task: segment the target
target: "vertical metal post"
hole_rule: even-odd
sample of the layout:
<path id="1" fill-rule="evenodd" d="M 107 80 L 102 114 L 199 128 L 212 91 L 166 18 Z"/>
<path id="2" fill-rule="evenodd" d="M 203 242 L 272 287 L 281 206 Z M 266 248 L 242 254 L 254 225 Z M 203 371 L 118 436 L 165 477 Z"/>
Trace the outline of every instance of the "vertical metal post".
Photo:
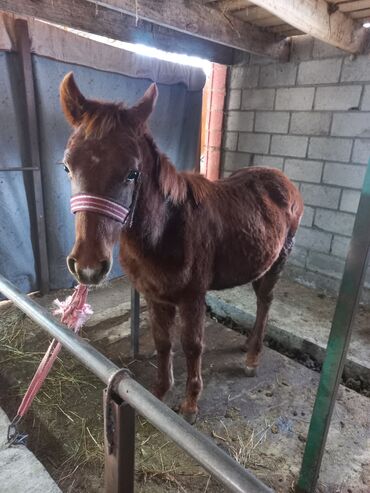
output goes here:
<path id="1" fill-rule="evenodd" d="M 300 475 L 296 491 L 303 493 L 314 493 L 319 475 L 320 468 L 338 388 L 341 379 L 352 330 L 354 320 L 359 302 L 370 251 L 370 161 L 369 161 L 353 231 L 350 247 L 346 262 L 328 343 L 327 350 L 310 424 Z"/>
<path id="2" fill-rule="evenodd" d="M 135 459 L 135 410 L 128 404 L 123 401 L 115 394 L 108 396 L 106 390 L 104 392 L 104 427 L 112 437 L 110 438 L 105 432 L 105 493 L 134 493 Z M 108 403 L 105 401 L 109 399 Z"/>
<path id="3" fill-rule="evenodd" d="M 139 336 L 140 314 L 140 294 L 131 286 L 131 350 L 134 357 L 136 357 L 139 353 Z"/>
<path id="4" fill-rule="evenodd" d="M 28 149 L 30 166 L 36 168 L 32 171 L 33 179 L 33 190 L 37 232 L 35 236 L 37 239 L 37 245 L 36 261 L 38 273 L 39 288 L 42 293 L 48 292 L 49 288 L 49 275 L 44 207 L 41 171 L 41 163 L 39 149 L 38 122 L 37 124 L 35 93 L 32 62 L 31 55 L 31 42 L 29 36 L 27 21 L 22 19 L 15 19 L 15 28 L 18 53 L 20 60 L 24 84 L 26 111 L 26 129 L 28 141 L 27 143 Z"/>

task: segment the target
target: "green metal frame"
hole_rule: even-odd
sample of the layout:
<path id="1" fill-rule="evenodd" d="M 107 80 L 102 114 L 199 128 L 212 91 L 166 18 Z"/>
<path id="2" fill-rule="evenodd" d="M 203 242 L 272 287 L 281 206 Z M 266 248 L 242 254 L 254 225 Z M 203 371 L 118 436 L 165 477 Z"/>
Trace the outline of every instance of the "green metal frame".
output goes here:
<path id="1" fill-rule="evenodd" d="M 341 380 L 344 365 L 352 331 L 353 324 L 359 303 L 370 252 L 370 159 L 364 182 L 350 246 L 346 261 L 345 267 L 328 342 L 325 360 L 323 364 L 320 380 L 312 415 L 301 469 L 296 491 L 300 493 L 314 493 L 319 476 L 320 468 L 339 384 Z"/>

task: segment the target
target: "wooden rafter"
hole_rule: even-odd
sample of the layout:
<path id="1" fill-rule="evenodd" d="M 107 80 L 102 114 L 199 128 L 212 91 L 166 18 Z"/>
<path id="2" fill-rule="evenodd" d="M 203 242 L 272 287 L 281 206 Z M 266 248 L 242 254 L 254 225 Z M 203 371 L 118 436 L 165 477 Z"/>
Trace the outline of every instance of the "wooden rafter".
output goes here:
<path id="1" fill-rule="evenodd" d="M 330 4 L 324 0 L 252 0 L 254 4 L 268 11 L 272 14 L 278 17 L 288 24 L 301 31 L 332 45 L 352 53 L 361 53 L 366 46 L 369 38 L 369 32 L 350 17 L 339 10 L 338 6 Z"/>

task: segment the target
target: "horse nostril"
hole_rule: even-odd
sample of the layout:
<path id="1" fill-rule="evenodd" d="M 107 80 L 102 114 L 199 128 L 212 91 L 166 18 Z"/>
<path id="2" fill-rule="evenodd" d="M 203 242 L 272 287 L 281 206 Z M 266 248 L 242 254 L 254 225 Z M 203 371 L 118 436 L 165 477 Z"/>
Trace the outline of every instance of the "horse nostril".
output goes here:
<path id="1" fill-rule="evenodd" d="M 69 256 L 67 259 L 67 265 L 69 269 L 72 274 L 76 275 L 76 259 L 72 257 Z"/>
<path id="2" fill-rule="evenodd" d="M 101 262 L 101 275 L 105 276 L 109 271 L 110 269 L 110 261 L 106 260 L 102 261 Z"/>

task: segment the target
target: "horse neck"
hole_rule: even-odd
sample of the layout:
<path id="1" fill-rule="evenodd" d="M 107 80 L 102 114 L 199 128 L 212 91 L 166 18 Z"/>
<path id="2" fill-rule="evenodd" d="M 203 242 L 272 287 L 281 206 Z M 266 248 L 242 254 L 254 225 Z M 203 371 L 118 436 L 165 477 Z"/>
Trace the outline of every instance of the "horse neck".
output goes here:
<path id="1" fill-rule="evenodd" d="M 160 187 L 159 179 L 161 168 L 161 162 L 162 156 L 151 137 L 144 136 L 141 148 L 143 156 L 142 162 L 140 187 L 138 191 L 137 201 L 134 213 L 132 225 L 128 233 L 134 235 L 143 242 L 156 246 L 159 242 L 165 226 L 167 216 L 166 211 L 167 207 L 166 203 L 166 199 Z"/>

